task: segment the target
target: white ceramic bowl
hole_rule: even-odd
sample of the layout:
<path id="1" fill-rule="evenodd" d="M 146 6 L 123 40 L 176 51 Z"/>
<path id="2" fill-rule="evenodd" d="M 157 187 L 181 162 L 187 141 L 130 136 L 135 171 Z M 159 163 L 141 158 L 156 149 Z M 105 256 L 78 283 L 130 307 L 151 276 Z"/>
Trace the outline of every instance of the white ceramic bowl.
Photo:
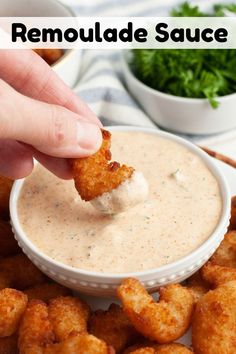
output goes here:
<path id="1" fill-rule="evenodd" d="M 108 129 L 112 131 L 141 131 L 163 137 L 171 140 L 183 145 L 203 159 L 218 181 L 221 191 L 223 208 L 219 222 L 211 236 L 196 250 L 178 261 L 151 270 L 139 272 L 117 274 L 107 273 L 102 273 L 73 268 L 69 266 L 56 261 L 41 252 L 30 240 L 24 232 L 20 224 L 17 211 L 17 203 L 18 199 L 24 179 L 16 181 L 13 186 L 10 199 L 10 208 L 11 220 L 14 234 L 20 246 L 33 263 L 51 278 L 60 283 L 78 291 L 90 294 L 102 296 L 114 294 L 115 290 L 122 280 L 127 277 L 135 277 L 141 280 L 147 289 L 151 292 L 155 291 L 159 286 L 175 282 L 179 282 L 185 279 L 198 270 L 210 257 L 219 245 L 223 237 L 226 232 L 229 221 L 231 199 L 229 190 L 226 181 L 218 168 L 210 157 L 198 147 L 185 140 L 174 135 L 153 129 L 133 127 L 109 127 Z M 29 218 L 32 211 L 29 210 Z"/>
<path id="2" fill-rule="evenodd" d="M 75 16 L 72 10 L 56 0 L 17 0 L 13 1 L 5 0 L 1 0 L 0 16 L 5 17 L 46 17 L 70 17 Z M 55 63 L 52 66 L 53 69 L 58 75 L 68 86 L 73 87 L 77 82 L 80 70 L 81 63 L 81 59 L 82 51 L 74 49 L 68 49 L 60 59 Z"/>
<path id="3" fill-rule="evenodd" d="M 218 133 L 229 130 L 236 127 L 236 93 L 217 98 L 220 104 L 216 110 L 212 108 L 207 99 L 189 98 L 180 97 L 164 93 L 149 87 L 136 78 L 132 72 L 128 64 L 131 54 L 129 51 L 123 51 L 122 56 L 122 67 L 126 84 L 130 92 L 139 103 L 144 110 L 159 126 L 171 131 L 189 134 L 211 134 Z"/>

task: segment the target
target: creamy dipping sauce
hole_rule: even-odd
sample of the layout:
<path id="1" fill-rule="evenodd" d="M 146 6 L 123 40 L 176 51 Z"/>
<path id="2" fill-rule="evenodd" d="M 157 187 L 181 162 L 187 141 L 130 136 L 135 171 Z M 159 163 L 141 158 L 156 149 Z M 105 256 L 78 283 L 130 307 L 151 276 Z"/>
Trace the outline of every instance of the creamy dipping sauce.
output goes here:
<path id="1" fill-rule="evenodd" d="M 124 212 L 129 209 L 140 203 L 145 201 L 148 197 L 149 191 L 148 183 L 141 172 L 134 171 L 131 176 L 131 177 L 127 179 L 116 188 L 108 192 L 104 193 L 96 198 L 90 201 L 93 206 L 100 212 L 106 214 L 116 214 L 122 212 Z"/>
<path id="2" fill-rule="evenodd" d="M 203 243 L 214 230 L 220 218 L 222 207 L 222 201 L 218 182 L 201 159 L 185 147 L 167 139 L 154 135 L 137 132 L 112 132 L 112 149 L 113 159 L 134 167 L 138 171 L 142 172 L 149 184 L 149 198 L 143 203 L 139 204 L 123 213 L 115 215 L 101 215 L 90 203 L 81 201 L 72 181 L 65 181 L 56 177 L 38 164 L 34 171 L 24 182 L 18 202 L 19 219 L 23 229 L 30 239 L 43 253 L 56 260 L 76 268 L 101 272 L 118 273 L 140 271 L 155 268 L 177 260 L 187 255 Z"/>

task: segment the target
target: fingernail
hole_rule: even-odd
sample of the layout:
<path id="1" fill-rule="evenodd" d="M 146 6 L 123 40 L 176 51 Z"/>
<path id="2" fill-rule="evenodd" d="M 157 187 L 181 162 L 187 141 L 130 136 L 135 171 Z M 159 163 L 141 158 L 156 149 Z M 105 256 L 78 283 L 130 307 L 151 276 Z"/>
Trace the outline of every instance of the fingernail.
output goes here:
<path id="1" fill-rule="evenodd" d="M 80 147 L 89 151 L 90 152 L 95 152 L 100 148 L 102 141 L 102 137 L 101 130 L 97 125 L 83 121 L 77 121 L 77 140 Z"/>

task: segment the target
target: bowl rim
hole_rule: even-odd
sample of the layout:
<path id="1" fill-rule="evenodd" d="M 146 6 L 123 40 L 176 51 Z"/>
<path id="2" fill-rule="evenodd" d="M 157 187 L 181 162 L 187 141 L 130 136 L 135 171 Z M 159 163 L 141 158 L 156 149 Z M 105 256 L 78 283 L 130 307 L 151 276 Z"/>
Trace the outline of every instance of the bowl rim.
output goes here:
<path id="1" fill-rule="evenodd" d="M 195 98 L 178 96 L 166 93 L 152 88 L 147 85 L 140 80 L 135 76 L 128 63 L 128 54 L 131 50 L 122 50 L 121 53 L 121 64 L 124 74 L 125 75 L 129 75 L 131 78 L 136 84 L 136 85 L 140 87 L 140 89 L 145 90 L 151 94 L 162 97 L 164 99 L 165 99 L 192 104 L 190 103 L 201 104 L 207 102 L 209 102 L 207 98 Z M 221 96 L 217 96 L 216 99 L 221 103 L 222 101 L 226 101 L 227 99 L 236 98 L 236 92 L 227 95 Z"/>
<path id="2" fill-rule="evenodd" d="M 81 53 L 81 50 L 77 49 L 65 49 L 67 50 L 63 50 L 63 54 L 57 61 L 50 65 L 50 66 L 52 69 L 56 69 L 62 65 L 64 65 L 64 62 L 68 60 L 74 53 L 76 51 L 80 51 Z M 66 10 L 67 14 L 68 15 L 64 15 L 64 17 L 75 17 L 77 16 L 73 9 L 72 8 L 61 1 L 59 0 L 46 0 L 49 2 L 53 5 L 64 10 Z"/>
<path id="3" fill-rule="evenodd" d="M 65 49 L 62 56 L 54 63 L 51 66 L 52 69 L 56 69 L 62 65 L 64 65 L 64 62 L 69 60 L 68 59 L 77 51 L 81 51 L 80 52 L 82 51 L 78 49 Z M 73 11 L 72 7 L 70 7 L 65 4 L 61 1 L 57 0 L 49 0 L 52 2 L 56 4 L 58 4 L 68 11 L 68 13 L 72 16 L 70 17 L 75 17 L 77 16 L 75 12 Z"/>
<path id="4" fill-rule="evenodd" d="M 14 233 L 24 249 L 25 245 L 36 257 L 41 259 L 43 262 L 48 264 L 59 272 L 60 270 L 70 272 L 73 276 L 78 278 L 79 275 L 86 276 L 88 280 L 95 277 L 97 281 L 106 279 L 121 280 L 128 277 L 142 278 L 144 276 L 162 273 L 183 266 L 187 263 L 199 255 L 199 260 L 201 257 L 202 251 L 209 246 L 216 236 L 226 228 L 229 222 L 231 200 L 231 196 L 228 184 L 224 176 L 217 165 L 214 162 L 213 158 L 211 157 L 197 146 L 187 140 L 173 134 L 161 131 L 154 128 L 146 128 L 135 126 L 108 126 L 104 128 L 112 131 L 131 132 L 141 132 L 159 136 L 163 138 L 169 139 L 186 147 L 201 158 L 218 181 L 220 189 L 222 201 L 222 209 L 220 218 L 215 229 L 205 242 L 204 242 L 196 249 L 185 256 L 173 262 L 159 267 L 141 271 L 122 273 L 118 273 L 100 272 L 82 269 L 73 267 L 51 258 L 36 247 L 32 241 L 27 236 L 20 224 L 17 211 L 17 202 L 21 188 L 24 182 L 25 178 L 20 179 L 14 182 L 11 192 L 10 199 L 10 209 L 11 223 L 13 227 Z"/>

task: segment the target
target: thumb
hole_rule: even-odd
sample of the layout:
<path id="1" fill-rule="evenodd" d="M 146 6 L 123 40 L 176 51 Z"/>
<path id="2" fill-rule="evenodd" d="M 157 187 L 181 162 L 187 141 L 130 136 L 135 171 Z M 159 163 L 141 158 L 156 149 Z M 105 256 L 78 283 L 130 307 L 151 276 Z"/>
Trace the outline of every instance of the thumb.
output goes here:
<path id="1" fill-rule="evenodd" d="M 0 80 L 0 138 L 5 138 L 17 140 L 33 146 L 38 150 L 48 155 L 67 158 L 82 157 L 95 153 L 99 148 L 102 141 L 101 129 L 96 125 L 87 121 L 81 116 L 63 107 L 38 101 L 22 95 L 16 91 L 2 80 Z"/>

